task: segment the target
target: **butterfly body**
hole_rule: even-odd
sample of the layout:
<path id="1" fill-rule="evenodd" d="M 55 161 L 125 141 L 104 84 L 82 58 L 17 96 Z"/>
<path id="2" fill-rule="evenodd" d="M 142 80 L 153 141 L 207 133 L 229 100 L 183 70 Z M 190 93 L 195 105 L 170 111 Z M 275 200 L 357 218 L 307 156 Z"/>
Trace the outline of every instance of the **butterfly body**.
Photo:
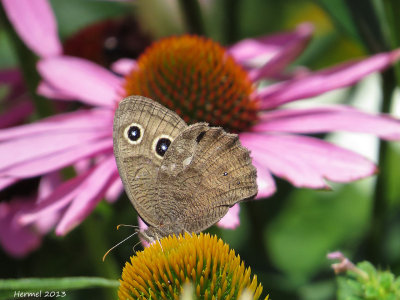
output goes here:
<path id="1" fill-rule="evenodd" d="M 135 209 L 149 228 L 140 233 L 149 242 L 168 235 L 189 232 L 199 232 L 218 222 L 227 212 L 229 208 L 238 202 L 254 197 L 257 193 L 256 170 L 252 164 L 248 150 L 241 145 L 237 135 L 226 133 L 221 127 L 211 127 L 204 123 L 198 123 L 188 126 L 178 115 L 152 100 L 141 96 L 130 96 L 121 101 L 115 115 L 113 136 L 115 153 L 118 169 L 126 191 Z"/>

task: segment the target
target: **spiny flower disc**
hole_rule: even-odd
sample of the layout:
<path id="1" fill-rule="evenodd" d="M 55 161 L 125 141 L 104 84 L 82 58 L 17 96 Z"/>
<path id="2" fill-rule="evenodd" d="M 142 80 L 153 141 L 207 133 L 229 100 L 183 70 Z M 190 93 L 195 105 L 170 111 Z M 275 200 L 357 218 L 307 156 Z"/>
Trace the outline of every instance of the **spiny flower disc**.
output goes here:
<path id="1" fill-rule="evenodd" d="M 185 236 L 171 236 L 161 239 L 160 243 L 154 243 L 144 250 L 131 257 L 131 263 L 127 262 L 123 270 L 118 293 L 119 299 L 178 299 L 184 284 L 190 281 L 193 285 L 195 294 L 193 299 L 238 299 L 246 289 L 254 300 L 258 299 L 262 292 L 262 286 L 258 283 L 255 274 L 251 279 L 251 270 L 245 267 L 239 256 L 236 256 L 234 250 L 230 250 L 228 245 L 224 244 L 222 240 L 208 234 L 193 235 L 185 234 Z"/>
<path id="2" fill-rule="evenodd" d="M 259 107 L 257 99 L 252 96 L 255 88 L 245 72 L 226 51 L 222 46 L 212 40 L 197 36 L 183 35 L 185 36 L 165 38 L 155 43 L 144 52 L 138 59 L 138 66 L 126 78 L 126 89 L 127 95 L 142 95 L 156 100 L 170 109 L 175 111 L 189 124 L 201 121 L 205 121 L 215 126 L 221 126 L 228 130 L 237 132 L 245 130 L 252 126 L 258 119 L 257 112 Z"/>

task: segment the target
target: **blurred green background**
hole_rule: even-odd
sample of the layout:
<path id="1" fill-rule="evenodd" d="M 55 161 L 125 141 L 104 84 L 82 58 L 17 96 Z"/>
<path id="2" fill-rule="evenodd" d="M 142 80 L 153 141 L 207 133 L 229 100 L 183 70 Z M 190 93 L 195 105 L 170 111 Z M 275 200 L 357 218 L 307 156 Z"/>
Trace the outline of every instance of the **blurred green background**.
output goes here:
<path id="1" fill-rule="evenodd" d="M 241 226 L 235 230 L 225 230 L 214 226 L 208 230 L 217 234 L 235 250 L 258 277 L 266 292 L 270 294 L 272 299 L 288 299 L 321 300 L 336 299 L 336 281 L 325 254 L 331 251 L 340 250 L 357 262 L 366 259 L 383 268 L 390 268 L 396 275 L 400 274 L 400 148 L 398 143 L 379 145 L 377 139 L 369 137 L 355 137 L 338 133 L 326 138 L 360 152 L 377 162 L 380 155 L 380 172 L 377 176 L 349 184 L 332 184 L 332 191 L 319 191 L 293 188 L 287 181 L 277 179 L 278 192 L 270 198 L 241 204 Z M 400 29 L 395 22 L 400 10 L 396 10 L 396 1 L 294 0 L 277 1 L 269 0 L 200 0 L 206 34 L 225 45 L 247 38 L 293 29 L 298 24 L 305 21 L 312 22 L 315 27 L 314 38 L 306 50 L 295 63 L 315 70 L 354 58 L 365 56 L 399 46 Z M 114 230 L 117 223 L 137 224 L 136 213 L 125 195 L 113 205 L 102 202 L 85 222 L 63 238 L 51 234 L 46 236 L 40 249 L 22 259 L 13 259 L 0 250 L 0 278 L 87 276 L 92 276 L 118 279 L 125 262 L 132 253 L 132 246 L 137 240 L 132 240 L 114 250 L 103 264 L 101 258 L 110 247 L 130 234 L 129 229 Z M 186 32 L 184 21 L 179 9 L 179 2 L 156 0 L 137 1 L 135 5 L 122 2 L 63 0 L 51 1 L 56 14 L 61 38 L 65 39 L 80 29 L 96 21 L 120 15 L 133 14 L 154 38 Z M 339 90 L 320 97 L 315 101 L 353 104 L 369 111 L 380 111 L 382 106 L 382 76 L 374 74 L 352 88 Z M 5 28 L 0 28 L 0 68 L 18 67 L 18 59 Z M 114 292 L 107 289 L 70 291 L 65 299 L 81 299 L 86 298 L 109 299 Z M 386 203 L 383 214 L 377 216 L 374 210 L 378 198 Z M 389 108 L 392 113 L 398 115 L 398 99 L 394 98 Z M 373 234 L 374 228 L 380 228 L 378 236 Z M 380 145 L 384 153 L 379 155 Z M 381 188 L 376 189 L 377 181 Z"/>

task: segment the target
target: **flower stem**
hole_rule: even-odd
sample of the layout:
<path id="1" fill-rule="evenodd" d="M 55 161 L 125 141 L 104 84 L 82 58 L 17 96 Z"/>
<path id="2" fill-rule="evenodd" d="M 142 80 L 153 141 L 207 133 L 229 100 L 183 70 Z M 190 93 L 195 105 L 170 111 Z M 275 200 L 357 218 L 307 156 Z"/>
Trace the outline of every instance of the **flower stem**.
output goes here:
<path id="1" fill-rule="evenodd" d="M 224 0 L 224 8 L 226 13 L 225 20 L 224 28 L 225 34 L 225 38 L 224 42 L 227 44 L 232 44 L 237 41 L 238 27 L 239 27 L 238 23 L 239 19 L 238 14 L 239 14 L 240 0 Z"/>
<path id="2" fill-rule="evenodd" d="M 386 41 L 382 32 L 382 28 L 381 23 L 378 17 L 372 0 L 344 0 L 348 8 L 361 39 L 366 47 L 372 52 L 375 53 L 385 51 L 389 48 L 388 47 Z"/>
<path id="3" fill-rule="evenodd" d="M 398 17 L 398 13 L 400 10 L 400 2 L 397 0 L 383 0 L 384 16 L 384 20 L 386 25 L 386 29 L 388 36 L 389 41 L 392 48 L 396 48 L 400 46 L 400 30 L 399 32 L 400 24 L 400 20 Z M 397 83 L 400 87 L 400 65 L 396 64 L 394 67 L 397 78 Z"/>
<path id="4" fill-rule="evenodd" d="M 390 166 L 389 157 L 389 145 L 387 141 L 380 141 L 379 148 L 379 165 L 380 173 L 377 177 L 373 199 L 372 216 L 369 233 L 366 242 L 366 255 L 368 260 L 375 264 L 380 264 L 385 263 L 385 257 L 383 254 L 383 246 L 386 235 L 387 229 L 389 206 L 390 199 L 388 186 L 390 173 L 389 170 Z M 383 81 L 383 101 L 381 107 L 381 113 L 389 113 L 391 104 L 391 100 L 396 84 L 396 80 L 393 68 L 392 68 L 382 73 Z"/>
<path id="5" fill-rule="evenodd" d="M 117 263 L 111 255 L 103 262 L 102 257 L 109 246 L 110 245 L 106 245 L 104 237 L 104 230 L 102 230 L 102 224 L 98 219 L 97 221 L 95 214 L 91 214 L 81 225 L 83 237 L 85 241 L 85 246 L 91 258 L 91 265 L 94 266 L 96 276 L 112 279 L 119 278 L 121 271 Z M 108 288 L 104 289 L 106 296 L 104 299 L 112 299 L 116 298 L 116 290 Z"/>
<path id="6" fill-rule="evenodd" d="M 15 49 L 15 53 L 19 62 L 19 67 L 21 70 L 30 95 L 32 99 L 36 109 L 36 113 L 33 117 L 36 119 L 43 118 L 51 115 L 54 111 L 51 102 L 44 97 L 40 96 L 36 93 L 37 88 L 40 81 L 40 77 L 36 69 L 37 58 L 34 53 L 31 52 L 20 39 L 19 37 L 8 20 L 2 6 L 0 6 L 0 16 L 1 24 L 6 30 L 8 36 Z"/>
<path id="7" fill-rule="evenodd" d="M 188 28 L 189 33 L 201 35 L 205 35 L 205 33 L 200 6 L 197 0 L 179 0 L 179 3 L 184 16 L 184 19 Z"/>

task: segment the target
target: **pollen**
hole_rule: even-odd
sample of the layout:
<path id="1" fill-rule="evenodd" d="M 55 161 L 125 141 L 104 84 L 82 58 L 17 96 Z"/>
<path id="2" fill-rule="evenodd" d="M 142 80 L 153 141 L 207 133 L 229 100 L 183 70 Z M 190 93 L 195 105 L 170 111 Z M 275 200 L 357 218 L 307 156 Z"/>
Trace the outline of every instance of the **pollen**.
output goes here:
<path id="1" fill-rule="evenodd" d="M 183 36 L 165 38 L 154 43 L 137 59 L 138 67 L 126 76 L 126 82 L 125 87 L 127 95 L 142 95 L 156 100 L 179 115 L 189 124 L 201 121 L 205 121 L 214 126 L 221 126 L 230 131 L 238 132 L 246 130 L 258 120 L 259 100 L 254 96 L 255 87 L 249 78 L 247 73 L 229 54 L 224 47 L 207 38 L 191 35 Z"/>
<path id="2" fill-rule="evenodd" d="M 245 290 L 254 300 L 259 298 L 262 292 L 262 285 L 257 283 L 257 276 L 251 277 L 251 268 L 246 268 L 238 255 L 226 244 L 215 236 L 200 234 L 188 234 L 177 236 L 171 236 L 161 239 L 159 243 L 154 243 L 144 250 L 131 257 L 130 262 L 127 262 L 123 270 L 118 293 L 119 299 L 178 299 L 186 282 L 190 283 L 194 286 L 195 299 L 239 299 Z"/>

